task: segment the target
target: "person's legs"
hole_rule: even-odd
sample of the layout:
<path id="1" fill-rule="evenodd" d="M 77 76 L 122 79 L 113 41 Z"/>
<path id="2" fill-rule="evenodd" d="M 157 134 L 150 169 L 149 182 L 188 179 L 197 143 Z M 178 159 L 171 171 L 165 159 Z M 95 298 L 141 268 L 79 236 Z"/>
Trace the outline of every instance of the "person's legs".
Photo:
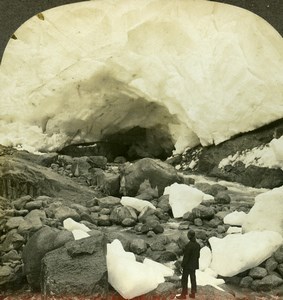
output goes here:
<path id="1" fill-rule="evenodd" d="M 187 294 L 188 294 L 188 281 L 189 271 L 184 269 L 183 270 L 181 281 L 182 290 L 181 295 L 176 297 L 178 299 L 185 299 Z"/>
<path id="2" fill-rule="evenodd" d="M 191 292 L 189 296 L 192 298 L 196 297 L 195 296 L 196 291 L 197 293 L 197 288 L 196 279 L 195 270 L 193 269 L 194 270 L 189 270 L 190 279 L 191 285 Z"/>

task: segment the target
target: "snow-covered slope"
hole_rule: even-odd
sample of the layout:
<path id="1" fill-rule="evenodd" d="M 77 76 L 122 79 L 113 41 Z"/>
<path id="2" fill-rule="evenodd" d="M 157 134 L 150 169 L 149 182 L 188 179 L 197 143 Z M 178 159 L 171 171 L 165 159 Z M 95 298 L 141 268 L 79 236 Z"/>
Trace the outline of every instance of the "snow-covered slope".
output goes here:
<path id="1" fill-rule="evenodd" d="M 198 144 L 207 145 L 221 142 L 240 132 L 248 131 L 283 117 L 283 41 L 281 36 L 261 18 L 243 9 L 228 5 L 202 0 L 145 0 L 141 1 L 121 0 L 98 0 L 78 3 L 54 8 L 30 19 L 15 32 L 16 39 L 11 39 L 5 51 L 0 71 L 0 143 L 6 145 L 19 145 L 29 150 L 51 151 L 69 143 L 101 140 L 119 132 L 125 132 L 136 127 L 146 128 L 148 132 L 147 139 L 169 147 L 168 138 L 174 143 L 177 152 Z"/>

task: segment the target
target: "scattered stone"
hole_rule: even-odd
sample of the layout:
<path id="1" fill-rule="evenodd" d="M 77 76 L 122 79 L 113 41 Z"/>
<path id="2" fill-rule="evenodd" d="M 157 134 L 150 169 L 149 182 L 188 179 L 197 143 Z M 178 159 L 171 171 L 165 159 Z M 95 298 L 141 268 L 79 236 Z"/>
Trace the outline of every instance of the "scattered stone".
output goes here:
<path id="1" fill-rule="evenodd" d="M 91 167 L 103 169 L 106 169 L 107 162 L 107 158 L 104 156 L 89 156 L 87 161 L 91 166 Z"/>
<path id="2" fill-rule="evenodd" d="M 2 262 L 6 263 L 4 262 L 19 261 L 21 259 L 21 255 L 19 255 L 19 253 L 15 250 L 14 249 L 10 251 L 9 252 L 4 254 L 2 257 Z"/>
<path id="3" fill-rule="evenodd" d="M 9 281 L 13 275 L 13 269 L 8 266 L 0 266 L 0 286 L 8 282 L 9 282 Z"/>
<path id="4" fill-rule="evenodd" d="M 19 234 L 18 233 L 16 229 L 11 229 L 7 234 L 1 246 L 1 250 L 4 252 L 9 252 L 9 251 L 14 249 L 17 250 L 24 244 L 25 240 L 25 238 Z"/>
<path id="5" fill-rule="evenodd" d="M 124 206 L 116 206 L 112 211 L 110 215 L 110 220 L 115 224 L 120 224 L 122 223 L 124 219 L 129 218 L 133 218 L 131 219 L 137 220 L 137 216 L 135 212 L 132 208 Z"/>
<path id="6" fill-rule="evenodd" d="M 213 219 L 208 222 L 207 223 L 208 226 L 212 228 L 216 228 L 220 225 L 222 225 L 222 221 L 220 219 L 216 218 Z"/>
<path id="7" fill-rule="evenodd" d="M 166 195 L 162 195 L 158 200 L 157 208 L 159 208 L 164 212 L 169 212 L 171 211 L 171 207 L 169 203 L 169 196 L 168 194 Z"/>
<path id="8" fill-rule="evenodd" d="M 269 274 L 273 272 L 277 267 L 278 266 L 278 262 L 272 257 L 270 257 L 270 258 L 266 260 L 265 264 L 265 268 Z"/>
<path id="9" fill-rule="evenodd" d="M 215 199 L 216 203 L 223 204 L 229 204 L 231 202 L 231 198 L 227 192 L 221 191 L 215 196 Z"/>
<path id="10" fill-rule="evenodd" d="M 200 218 L 196 218 L 195 220 L 194 218 L 194 225 L 198 226 L 202 226 L 203 224 L 202 220 Z"/>
<path id="11" fill-rule="evenodd" d="M 13 201 L 12 203 L 15 208 L 15 209 L 19 210 L 24 209 L 25 206 L 27 202 L 32 201 L 32 197 L 29 195 L 25 196 L 24 196 L 18 199 Z"/>
<path id="12" fill-rule="evenodd" d="M 110 219 L 109 215 L 101 215 L 98 217 L 97 224 L 99 226 L 111 226 L 112 224 L 111 220 Z"/>
<path id="13" fill-rule="evenodd" d="M 211 220 L 214 216 L 215 212 L 213 208 L 204 206 L 205 205 L 198 205 L 197 207 L 193 208 L 192 212 L 195 217 L 195 218 L 199 218 L 205 220 Z"/>
<path id="14" fill-rule="evenodd" d="M 19 224 L 18 231 L 19 233 L 24 235 L 29 233 L 29 234 L 38 230 L 43 226 L 42 219 L 45 219 L 46 217 L 45 211 L 36 209 L 31 211 L 25 216 L 23 223 L 22 221 L 20 225 Z"/>
<path id="15" fill-rule="evenodd" d="M 275 251 L 274 256 L 275 260 L 280 264 L 283 263 L 283 245 L 281 246 Z"/>
<path id="16" fill-rule="evenodd" d="M 70 206 L 70 208 L 76 210 L 77 213 L 81 216 L 83 214 L 89 214 L 89 209 L 86 207 L 80 204 L 74 203 L 73 202 Z"/>
<path id="17" fill-rule="evenodd" d="M 256 291 L 270 291 L 274 288 L 275 288 L 283 284 L 283 279 L 275 275 L 267 275 L 267 276 L 260 280 L 254 280 L 251 286 L 252 289 Z"/>
<path id="18" fill-rule="evenodd" d="M 24 220 L 25 219 L 21 216 L 17 216 L 19 217 L 15 217 L 9 218 L 6 224 L 7 231 L 8 230 L 12 230 L 10 229 L 18 228 L 20 225 Z"/>
<path id="19" fill-rule="evenodd" d="M 164 231 L 164 227 L 162 225 L 158 224 L 157 225 L 152 228 L 154 229 L 152 229 L 155 234 L 162 234 Z"/>
<path id="20" fill-rule="evenodd" d="M 111 208 L 111 209 L 116 206 L 121 204 L 120 203 L 121 199 L 113 196 L 106 196 L 108 197 L 101 198 L 97 200 L 98 202 L 99 207 L 102 208 Z"/>
<path id="21" fill-rule="evenodd" d="M 66 206 L 63 205 L 57 208 L 56 207 L 54 214 L 55 218 L 62 222 L 66 219 L 69 218 L 71 218 L 76 221 L 80 221 L 80 216 L 77 212 L 76 210 Z"/>
<path id="22" fill-rule="evenodd" d="M 218 225 L 217 228 L 217 232 L 220 234 L 226 232 L 226 230 L 225 226 L 221 225 Z"/>
<path id="23" fill-rule="evenodd" d="M 254 279 L 261 279 L 265 277 L 268 273 L 266 269 L 261 267 L 254 267 L 256 268 L 252 268 L 249 272 L 249 276 L 253 278 Z"/>
<path id="24" fill-rule="evenodd" d="M 147 248 L 148 247 L 146 242 L 142 239 L 133 239 L 130 244 L 130 250 L 134 253 L 139 255 L 146 252 Z"/>
<path id="25" fill-rule="evenodd" d="M 279 273 L 282 277 L 283 279 L 283 262 L 281 265 L 280 263 L 277 267 L 277 269 Z"/>
<path id="26" fill-rule="evenodd" d="M 253 281 L 253 278 L 250 276 L 246 276 L 242 278 L 240 282 L 240 287 L 245 288 L 249 288 L 251 285 Z"/>
<path id="27" fill-rule="evenodd" d="M 42 200 L 34 200 L 36 201 L 31 201 L 26 203 L 25 206 L 26 209 L 30 211 L 32 210 L 39 209 L 43 206 L 43 204 Z"/>
<path id="28" fill-rule="evenodd" d="M 120 193 L 120 176 L 121 175 L 117 174 L 110 173 L 104 172 L 97 174 L 97 185 L 101 190 L 103 192 L 108 195 L 114 196 L 118 196 Z"/>
<path id="29" fill-rule="evenodd" d="M 151 250 L 156 251 L 164 251 L 166 248 L 164 244 L 161 242 L 157 241 L 150 244 L 150 246 Z"/>
<path id="30" fill-rule="evenodd" d="M 147 218 L 150 216 L 156 215 L 155 214 L 155 209 L 152 208 L 148 206 L 145 206 L 140 213 L 138 217 L 138 220 L 143 223 L 145 223 Z"/>
<path id="31" fill-rule="evenodd" d="M 121 225 L 127 227 L 131 227 L 136 225 L 136 220 L 135 220 L 131 218 L 126 218 L 122 221 Z"/>

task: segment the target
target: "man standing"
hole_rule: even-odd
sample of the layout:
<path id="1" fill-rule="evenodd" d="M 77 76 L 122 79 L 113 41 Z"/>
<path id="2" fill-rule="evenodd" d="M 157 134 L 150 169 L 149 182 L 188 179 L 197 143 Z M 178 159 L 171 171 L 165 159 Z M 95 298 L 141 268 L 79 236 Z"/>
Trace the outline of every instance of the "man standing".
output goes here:
<path id="1" fill-rule="evenodd" d="M 195 298 L 195 294 L 197 291 L 196 277 L 195 272 L 199 267 L 200 246 L 197 242 L 195 237 L 195 233 L 193 230 L 189 230 L 187 234 L 189 241 L 187 245 L 185 246 L 183 259 L 181 265 L 183 269 L 181 281 L 182 289 L 182 291 L 180 295 L 175 298 L 180 299 L 186 299 L 186 295 L 188 294 L 188 276 L 190 276 L 191 288 L 191 292 L 189 295 L 190 298 Z"/>

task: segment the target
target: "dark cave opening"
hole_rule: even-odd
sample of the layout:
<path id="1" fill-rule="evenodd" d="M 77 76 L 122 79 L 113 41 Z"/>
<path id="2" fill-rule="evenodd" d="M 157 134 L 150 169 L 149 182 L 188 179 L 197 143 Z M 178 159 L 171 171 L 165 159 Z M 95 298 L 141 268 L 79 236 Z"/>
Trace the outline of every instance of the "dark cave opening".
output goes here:
<path id="1" fill-rule="evenodd" d="M 128 161 L 132 161 L 146 157 L 164 160 L 173 154 L 171 153 L 175 148 L 171 136 L 164 126 L 159 125 L 151 128 L 145 128 L 138 126 L 129 129 L 125 129 L 114 134 L 105 135 L 102 140 L 94 142 L 84 143 L 69 145 L 61 149 L 58 153 L 64 155 L 68 155 L 73 157 L 90 156 L 99 156 L 97 155 L 105 156 L 109 162 L 113 162 L 117 156 L 124 156 Z"/>

